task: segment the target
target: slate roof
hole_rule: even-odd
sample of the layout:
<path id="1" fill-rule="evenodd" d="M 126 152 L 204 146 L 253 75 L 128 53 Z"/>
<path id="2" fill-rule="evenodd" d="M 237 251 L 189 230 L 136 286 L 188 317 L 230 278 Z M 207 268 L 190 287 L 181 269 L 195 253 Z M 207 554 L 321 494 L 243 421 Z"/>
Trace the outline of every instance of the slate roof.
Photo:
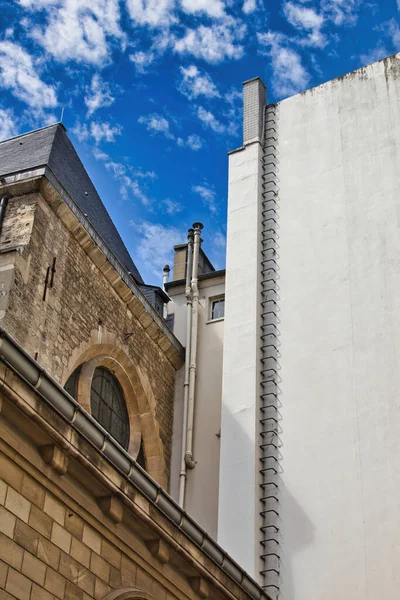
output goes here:
<path id="1" fill-rule="evenodd" d="M 79 208 L 87 217 L 93 227 L 124 268 L 130 273 L 139 285 L 144 283 L 142 278 L 101 200 L 72 143 L 68 137 L 65 128 L 61 123 L 47 127 L 0 142 L 0 177 L 45 166 L 49 168 L 62 186 Z"/>

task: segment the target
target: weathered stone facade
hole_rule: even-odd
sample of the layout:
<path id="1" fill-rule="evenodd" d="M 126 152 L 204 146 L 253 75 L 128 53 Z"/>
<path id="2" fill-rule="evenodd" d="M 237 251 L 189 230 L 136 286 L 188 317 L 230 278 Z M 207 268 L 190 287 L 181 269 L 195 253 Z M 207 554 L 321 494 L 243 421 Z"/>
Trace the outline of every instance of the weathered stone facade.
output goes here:
<path id="1" fill-rule="evenodd" d="M 97 264 L 81 244 L 90 236 L 79 227 L 71 232 L 76 220 L 71 211 L 62 203 L 64 219 L 53 211 L 56 205 L 55 192 L 45 180 L 35 184 L 41 186 L 38 191 L 12 198 L 9 204 L 4 223 L 0 249 L 4 263 L 10 267 L 3 272 L 11 272 L 8 305 L 2 322 L 6 330 L 62 385 L 78 365 L 92 361 L 92 373 L 95 366 L 105 366 L 117 374 L 125 392 L 131 427 L 130 451 L 134 456 L 138 453 L 142 435 L 149 472 L 164 486 L 168 485 L 172 429 L 175 368 L 179 363 L 179 354 L 177 350 L 171 360 L 134 313 L 135 303 L 130 308 L 104 274 L 110 266 L 97 249 Z M 90 413 L 90 378 L 86 377 L 89 388 L 81 392 L 81 401 Z M 120 280 L 116 273 L 110 273 L 114 278 Z"/>
<path id="2" fill-rule="evenodd" d="M 0 420 L 2 436 L 0 442 L 0 600 L 7 600 L 153 600 L 193 600 L 209 598 L 215 600 L 267 600 L 258 587 L 232 562 L 228 562 L 223 552 L 182 512 L 169 501 L 176 516 L 171 519 L 163 501 L 148 497 L 119 470 L 55 410 L 33 386 L 24 381 L 15 366 L 23 357 L 22 351 L 14 348 L 12 369 L 3 362 L 0 367 Z M 4 333 L 0 343 L 1 361 L 11 355 L 3 351 Z M 209 556 L 213 553 L 217 557 L 219 564 Z M 232 574 L 243 583 L 236 584 Z M 160 487 L 157 496 L 162 496 Z"/>

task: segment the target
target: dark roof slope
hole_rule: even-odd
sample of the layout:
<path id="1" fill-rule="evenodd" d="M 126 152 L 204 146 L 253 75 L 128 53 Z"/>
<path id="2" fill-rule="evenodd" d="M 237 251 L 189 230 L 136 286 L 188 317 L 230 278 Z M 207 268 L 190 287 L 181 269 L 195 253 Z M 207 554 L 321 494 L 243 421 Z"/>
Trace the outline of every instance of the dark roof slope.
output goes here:
<path id="1" fill-rule="evenodd" d="M 88 219 L 94 228 L 124 268 L 131 273 L 138 284 L 144 283 L 142 278 L 101 200 L 80 159 L 66 133 L 64 126 L 60 123 L 0 142 L 0 176 L 26 171 L 46 165 L 52 172 L 65 190 Z"/>

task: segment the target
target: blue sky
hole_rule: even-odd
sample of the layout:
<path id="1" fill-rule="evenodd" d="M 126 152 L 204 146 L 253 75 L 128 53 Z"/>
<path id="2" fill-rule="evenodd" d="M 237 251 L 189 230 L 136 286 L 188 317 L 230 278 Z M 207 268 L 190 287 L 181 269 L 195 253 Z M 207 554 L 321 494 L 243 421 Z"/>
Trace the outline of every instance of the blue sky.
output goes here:
<path id="1" fill-rule="evenodd" d="M 172 245 L 185 241 L 187 230 L 196 219 L 204 223 L 204 248 L 217 268 L 224 268 L 225 251 L 227 183 L 227 152 L 241 145 L 241 82 L 260 75 L 267 85 L 269 102 L 275 102 L 400 50 L 400 0 L 34 0 L 0 0 L 0 135 L 1 139 L 58 121 L 64 107 L 64 123 L 77 150 L 146 282 L 160 284 L 163 264 L 172 260 Z"/>

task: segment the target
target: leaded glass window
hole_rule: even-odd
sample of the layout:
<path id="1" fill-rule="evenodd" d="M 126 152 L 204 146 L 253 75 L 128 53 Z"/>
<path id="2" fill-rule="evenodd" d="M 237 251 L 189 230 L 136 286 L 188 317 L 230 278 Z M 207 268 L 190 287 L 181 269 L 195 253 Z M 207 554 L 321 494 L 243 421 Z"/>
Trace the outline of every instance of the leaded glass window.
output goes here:
<path id="1" fill-rule="evenodd" d="M 129 427 L 128 414 L 122 389 L 117 379 L 111 372 L 104 368 L 99 367 L 95 369 L 92 380 L 91 393 L 91 411 L 92 415 L 115 439 L 124 449 L 128 449 L 129 439 Z"/>
<path id="2" fill-rule="evenodd" d="M 81 370 L 81 366 L 79 366 L 70 376 L 64 386 L 64 389 L 75 399 L 77 399 L 77 394 L 78 388 L 77 390 L 79 375 Z"/>

